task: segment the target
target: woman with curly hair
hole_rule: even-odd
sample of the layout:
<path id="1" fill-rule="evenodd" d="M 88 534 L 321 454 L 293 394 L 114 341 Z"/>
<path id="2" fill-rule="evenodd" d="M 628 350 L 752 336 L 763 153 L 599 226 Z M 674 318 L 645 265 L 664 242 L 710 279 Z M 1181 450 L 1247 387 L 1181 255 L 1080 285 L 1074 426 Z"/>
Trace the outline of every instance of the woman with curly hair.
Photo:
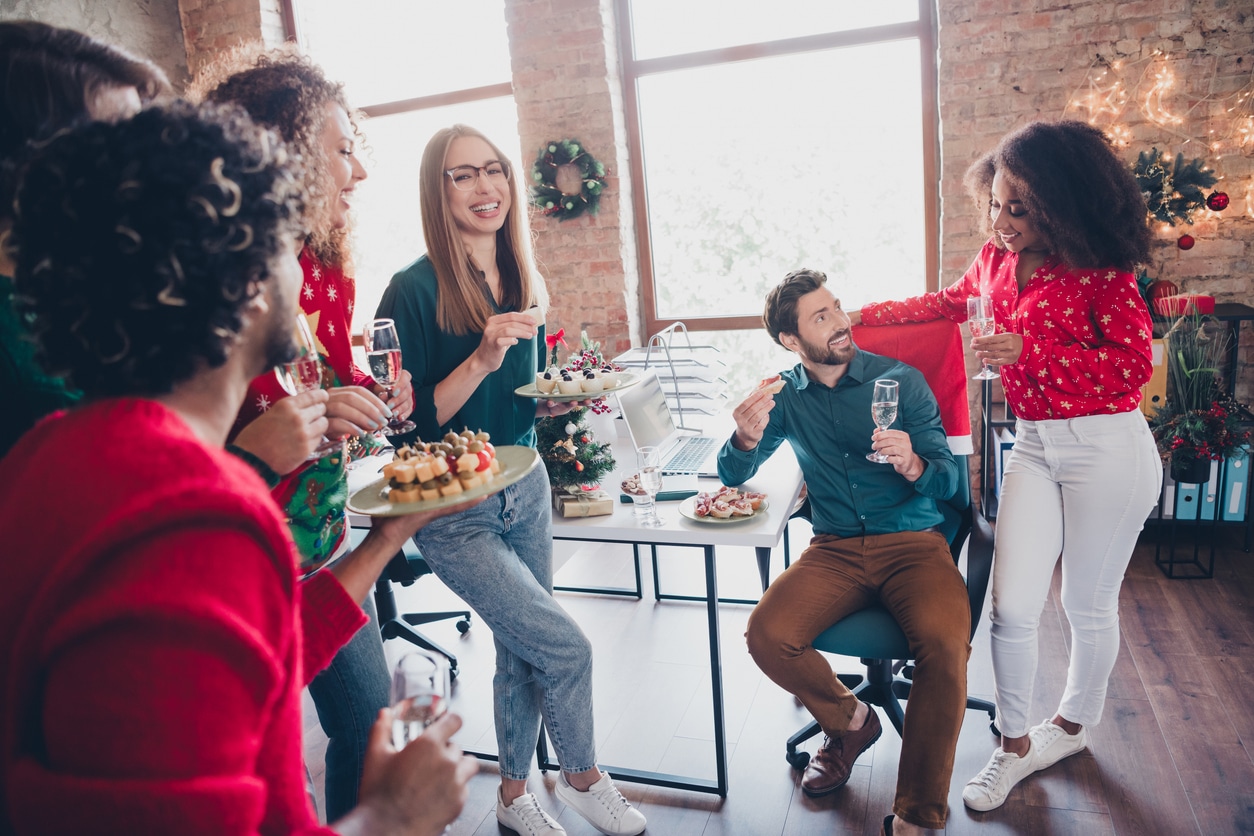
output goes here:
<path id="1" fill-rule="evenodd" d="M 245 51 L 210 69 L 196 84 L 207 100 L 239 104 L 257 122 L 276 131 L 303 162 L 302 181 L 309 197 L 305 220 L 309 233 L 299 257 L 304 274 L 299 303 L 318 347 L 328 394 L 326 409 L 330 438 L 359 437 L 359 453 L 381 445 L 370 433 L 382 427 L 393 414 L 408 415 L 413 405 L 408 376 L 401 378 L 389 403 L 382 400 L 386 390 L 353 363 L 350 329 L 357 287 L 348 273 L 349 199 L 367 173 L 355 155 L 356 125 L 341 85 L 328 80 L 317 65 L 291 48 L 267 52 Z M 232 446 L 272 483 L 275 499 L 284 510 L 301 555 L 301 570 L 309 574 L 342 554 L 347 547 L 347 458 L 343 448 L 321 458 L 305 461 L 311 444 L 322 436 L 299 399 L 287 397 L 272 373 L 255 378 L 237 421 Z M 310 685 L 310 692 L 328 740 L 325 782 L 326 809 L 330 819 L 341 815 L 355 805 L 373 718 L 389 701 L 389 674 L 372 601 L 364 603 L 370 621 Z"/>
<path id="2" fill-rule="evenodd" d="M 461 124 L 437 131 L 423 151 L 419 186 L 426 254 L 393 276 L 375 315 L 396 320 L 404 364 L 416 382 L 415 422 L 419 436 L 432 440 L 465 427 L 487 430 L 496 444 L 534 446 L 536 418 L 567 413 L 576 404 L 534 400 L 514 395 L 515 388 L 533 381 L 544 360 L 543 311 L 548 297 L 533 258 L 523 193 L 508 157 L 480 132 Z M 605 834 L 635 834 L 645 830 L 645 818 L 596 765 L 593 728 L 591 646 L 581 629 L 552 596 L 552 523 L 549 482 L 542 462 L 533 472 L 476 507 L 451 516 L 414 539 L 436 575 L 478 613 L 492 630 L 495 642 L 494 715 L 501 779 L 495 814 L 501 824 L 526 836 L 551 836 L 565 832 L 526 787 L 543 715 L 561 763 L 556 795 Z"/>
<path id="3" fill-rule="evenodd" d="M 223 447 L 252 377 L 294 357 L 292 323 L 302 276 L 296 255 L 303 222 L 300 178 L 282 144 L 236 108 L 179 104 L 151 108 L 120 124 L 93 123 L 55 139 L 25 168 L 15 205 L 16 283 L 31 312 L 42 361 L 84 392 L 81 405 L 40 422 L 0 464 L 0 536 L 6 544 L 0 587 L 0 663 L 5 671 L 5 710 L 0 718 L 0 832 L 8 834 L 438 834 L 460 811 L 475 764 L 447 744 L 461 722 L 450 715 L 399 752 L 391 746 L 387 711 L 375 721 L 361 804 L 329 828 L 321 828 L 305 793 L 301 760 L 300 688 L 365 620 L 358 604 L 389 557 L 433 513 L 392 518 L 373 528 L 355 560 L 298 583 L 293 540 L 262 479 Z"/>
<path id="4" fill-rule="evenodd" d="M 1016 782 L 1088 746 L 1088 728 L 1099 721 L 1119 644 L 1118 599 L 1121 582 L 1143 523 L 1157 498 L 1162 469 L 1146 422 L 1139 411 L 1142 385 L 1150 378 L 1152 322 L 1131 271 L 1147 259 L 1150 238 L 1145 202 L 1132 174 L 1100 130 L 1078 121 L 1034 122 L 1010 134 L 969 169 L 966 183 L 992 234 L 962 279 L 944 290 L 901 301 L 865 305 L 857 315 L 865 326 L 946 318 L 966 321 L 968 297 L 990 295 L 995 309 L 996 334 L 971 340 L 978 359 L 998 367 L 1006 396 L 1017 417 L 1015 445 L 1005 468 L 997 529 L 992 598 L 991 638 L 1001 743 L 986 767 L 963 790 L 965 805 L 981 811 L 999 807 Z M 1073 636 L 1066 688 L 1054 716 L 1030 728 L 1028 718 L 1037 661 L 1037 626 L 1061 554 L 1062 602 Z"/>
<path id="5" fill-rule="evenodd" d="M 134 113 L 143 105 L 170 90 L 164 73 L 152 63 L 76 31 L 32 21 L 0 21 L 0 242 L 7 238 L 17 171 L 33 144 L 48 139 L 57 132 L 86 120 L 116 120 Z M 13 261 L 6 247 L 0 243 L 0 391 L 6 392 L 7 404 L 0 412 L 0 458 L 41 416 L 76 403 L 79 394 L 66 386 L 62 380 L 46 375 L 34 360 L 24 324 L 16 317 L 12 296 Z"/>

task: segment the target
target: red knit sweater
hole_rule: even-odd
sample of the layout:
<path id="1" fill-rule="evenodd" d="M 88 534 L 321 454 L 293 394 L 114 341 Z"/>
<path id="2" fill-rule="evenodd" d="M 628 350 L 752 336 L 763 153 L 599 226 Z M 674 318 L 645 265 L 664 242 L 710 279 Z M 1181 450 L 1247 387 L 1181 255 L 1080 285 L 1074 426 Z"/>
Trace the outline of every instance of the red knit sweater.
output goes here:
<path id="1" fill-rule="evenodd" d="M 0 739 L 0 834 L 268 834 L 321 833 L 305 793 L 301 746 L 300 688 L 362 624 L 365 617 L 331 575 L 324 572 L 298 585 L 292 543 L 264 484 L 243 462 L 201 443 L 177 415 L 154 401 L 114 399 L 51 417 L 33 429 L 0 465 L 0 540 L 6 544 L 0 595 L 0 659 L 6 672 Z"/>

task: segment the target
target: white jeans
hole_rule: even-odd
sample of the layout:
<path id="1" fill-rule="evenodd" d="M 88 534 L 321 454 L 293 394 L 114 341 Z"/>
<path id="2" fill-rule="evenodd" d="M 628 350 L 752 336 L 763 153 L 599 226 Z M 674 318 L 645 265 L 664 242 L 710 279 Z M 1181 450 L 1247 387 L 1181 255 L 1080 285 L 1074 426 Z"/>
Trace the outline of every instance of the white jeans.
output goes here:
<path id="1" fill-rule="evenodd" d="M 1062 603 L 1071 627 L 1072 643 L 1066 687 L 1058 712 L 1065 719 L 1088 727 L 1100 721 L 1108 682 L 1119 648 L 1118 598 L 1122 580 L 1143 523 L 1158 499 L 1163 470 L 1147 422 L 1139 411 L 1068 419 L 1017 422 L 1015 443 L 1006 465 L 997 523 L 992 597 L 991 642 L 999 728 L 1006 737 L 1026 735 L 1038 656 L 1038 626 L 1056 562 L 1062 559 Z"/>

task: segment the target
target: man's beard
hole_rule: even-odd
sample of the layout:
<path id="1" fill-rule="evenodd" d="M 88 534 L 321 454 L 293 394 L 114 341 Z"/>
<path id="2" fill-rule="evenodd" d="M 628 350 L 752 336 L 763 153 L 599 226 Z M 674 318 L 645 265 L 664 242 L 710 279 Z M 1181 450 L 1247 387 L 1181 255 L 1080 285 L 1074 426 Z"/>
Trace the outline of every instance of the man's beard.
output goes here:
<path id="1" fill-rule="evenodd" d="M 851 339 L 845 348 L 841 350 L 833 349 L 828 343 L 816 344 L 800 339 L 801 345 L 807 358 L 814 364 L 831 366 L 844 365 L 850 362 L 856 352 L 856 348 Z"/>

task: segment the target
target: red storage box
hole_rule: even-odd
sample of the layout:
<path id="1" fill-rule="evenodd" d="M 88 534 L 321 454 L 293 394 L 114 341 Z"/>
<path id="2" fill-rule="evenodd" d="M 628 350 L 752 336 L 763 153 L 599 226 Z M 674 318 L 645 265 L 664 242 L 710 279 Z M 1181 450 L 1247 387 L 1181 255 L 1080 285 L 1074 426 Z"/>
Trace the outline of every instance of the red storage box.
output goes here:
<path id="1" fill-rule="evenodd" d="M 1164 317 L 1176 317 L 1185 315 L 1189 313 L 1206 314 L 1214 314 L 1215 300 L 1213 296 L 1196 294 L 1180 294 L 1161 297 L 1153 300 L 1154 309 L 1157 314 Z"/>

